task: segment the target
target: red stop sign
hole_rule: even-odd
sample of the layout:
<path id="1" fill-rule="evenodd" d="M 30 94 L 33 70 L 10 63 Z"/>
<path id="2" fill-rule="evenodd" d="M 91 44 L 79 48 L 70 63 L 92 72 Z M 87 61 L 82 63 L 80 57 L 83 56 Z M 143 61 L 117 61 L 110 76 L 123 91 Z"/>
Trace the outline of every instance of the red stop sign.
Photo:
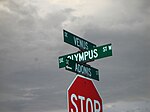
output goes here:
<path id="1" fill-rule="evenodd" d="M 94 84 L 93 84 L 92 80 L 86 78 L 80 77 L 82 76 L 77 76 L 70 86 L 67 91 L 68 103 L 68 112 L 103 112 L 102 101 L 102 100 Z"/>

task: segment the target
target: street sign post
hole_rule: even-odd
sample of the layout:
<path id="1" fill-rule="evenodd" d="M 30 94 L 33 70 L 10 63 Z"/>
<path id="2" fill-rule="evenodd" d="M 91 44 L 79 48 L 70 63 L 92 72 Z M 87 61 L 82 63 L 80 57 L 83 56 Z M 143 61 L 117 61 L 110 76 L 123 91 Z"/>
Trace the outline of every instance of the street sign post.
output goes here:
<path id="1" fill-rule="evenodd" d="M 77 76 L 70 86 L 67 91 L 68 105 L 68 112 L 103 112 L 102 99 L 100 96 L 100 95 L 93 82 L 92 81 L 92 80 L 84 78 L 80 76 Z"/>
<path id="2" fill-rule="evenodd" d="M 74 61 L 70 59 L 66 59 L 66 65 L 65 69 L 76 73 L 84 76 L 89 78 L 94 79 L 99 81 L 99 74 L 98 69 L 94 68 L 89 65 L 85 64 L 82 64 L 78 62 Z"/>
<path id="3" fill-rule="evenodd" d="M 59 62 L 59 68 L 61 68 L 65 67 L 66 70 L 77 73 L 78 74 L 72 83 L 67 90 L 68 110 L 68 112 L 103 112 L 102 99 L 95 86 L 91 79 L 94 79 L 99 81 L 99 73 L 98 69 L 94 68 L 87 64 L 85 63 L 90 62 L 99 59 L 107 57 L 112 56 L 112 45 L 110 44 L 103 45 L 98 47 L 96 47 L 96 45 L 69 32 L 65 30 L 63 30 L 64 42 L 65 42 L 80 49 L 80 51 L 62 56 L 60 56 L 58 60 Z"/>
<path id="4" fill-rule="evenodd" d="M 62 68 L 66 66 L 66 62 L 65 62 L 67 58 L 68 58 L 75 61 L 80 62 L 87 62 L 92 61 L 98 59 L 100 59 L 106 57 L 112 56 L 112 48 L 111 44 L 105 44 L 107 45 L 100 46 L 90 50 L 82 52 L 78 52 L 62 56 L 59 57 L 59 68 Z"/>
<path id="5" fill-rule="evenodd" d="M 83 51 L 92 49 L 96 47 L 96 45 L 84 39 L 80 38 L 80 37 L 73 34 L 65 30 L 63 30 L 64 42 L 65 42 L 78 48 Z"/>

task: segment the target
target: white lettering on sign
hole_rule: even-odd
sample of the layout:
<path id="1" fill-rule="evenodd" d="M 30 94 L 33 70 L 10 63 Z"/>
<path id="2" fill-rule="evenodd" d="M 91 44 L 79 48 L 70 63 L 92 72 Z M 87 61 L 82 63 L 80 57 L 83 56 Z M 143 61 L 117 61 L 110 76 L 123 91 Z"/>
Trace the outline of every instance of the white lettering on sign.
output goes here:
<path id="1" fill-rule="evenodd" d="M 98 56 L 97 49 L 94 49 L 94 58 L 97 58 Z"/>
<path id="2" fill-rule="evenodd" d="M 67 32 L 63 32 L 65 33 L 65 37 L 68 37 L 68 33 Z"/>
<path id="3" fill-rule="evenodd" d="M 103 47 L 103 52 L 106 52 L 107 50 L 107 46 Z"/>
<path id="4" fill-rule="evenodd" d="M 72 94 L 71 97 L 71 101 L 74 106 L 76 110 L 75 112 L 78 112 L 78 108 L 76 104 L 73 99 L 77 100 L 77 96 L 74 94 Z M 74 112 L 72 108 L 71 111 L 72 112 Z"/>
<path id="5" fill-rule="evenodd" d="M 87 51 L 75 54 L 67 56 L 67 58 L 68 58 L 72 60 L 79 61 L 79 62 L 82 61 L 86 61 L 88 59 L 93 59 L 98 57 L 98 53 L 97 49 L 92 50 L 88 51 Z"/>
<path id="6" fill-rule="evenodd" d="M 81 101 L 81 112 L 83 112 L 83 100 L 85 100 L 85 97 L 81 96 L 78 96 L 78 97 Z"/>
<path id="7" fill-rule="evenodd" d="M 74 44 L 80 48 L 83 49 L 88 50 L 88 42 L 85 41 L 80 39 L 81 38 L 78 38 L 74 36 Z"/>
<path id="8" fill-rule="evenodd" d="M 90 52 L 86 51 L 84 53 L 84 60 L 82 61 L 88 60 L 86 58 L 89 54 L 88 53 Z M 81 61 L 83 60 L 78 60 Z"/>
<path id="9" fill-rule="evenodd" d="M 92 75 L 91 70 L 92 69 L 83 65 L 81 65 L 77 63 L 75 65 L 75 72 L 79 73 L 80 75 L 80 73 L 85 75 L 90 76 Z"/>
<path id="10" fill-rule="evenodd" d="M 89 112 L 89 102 L 91 107 L 91 112 L 93 112 L 93 107 L 92 100 L 89 98 L 87 98 L 86 103 L 86 112 Z"/>
<path id="11" fill-rule="evenodd" d="M 100 107 L 100 103 L 96 100 L 94 100 L 94 107 L 95 111 L 93 112 L 100 112 L 101 108 Z M 98 108 L 97 109 L 97 107 L 98 107 Z"/>
<path id="12" fill-rule="evenodd" d="M 107 49 L 112 50 L 112 47 L 110 46 L 107 47 L 109 48 Z"/>
<path id="13" fill-rule="evenodd" d="M 74 54 L 75 60 L 78 60 L 79 54 L 75 55 Z"/>
<path id="14" fill-rule="evenodd" d="M 80 53 L 82 54 L 79 54 L 79 60 L 84 60 L 84 53 Z"/>
<path id="15" fill-rule="evenodd" d="M 81 108 L 81 112 L 85 112 L 84 111 L 83 109 L 85 105 L 86 107 L 86 112 L 89 112 L 89 107 L 88 109 L 89 105 L 91 108 L 91 112 L 100 112 L 101 108 L 100 106 L 100 102 L 97 100 L 93 100 L 90 98 L 86 98 L 83 96 L 78 95 L 78 96 L 74 94 L 72 94 L 71 97 L 71 102 L 75 109 L 75 111 L 72 107 L 71 110 L 71 112 L 78 112 L 79 108 Z M 78 102 L 80 102 L 80 107 L 77 106 L 76 102 L 80 101 Z"/>
<path id="16" fill-rule="evenodd" d="M 60 57 L 59 62 L 60 63 L 64 62 L 62 57 L 61 59 Z"/>

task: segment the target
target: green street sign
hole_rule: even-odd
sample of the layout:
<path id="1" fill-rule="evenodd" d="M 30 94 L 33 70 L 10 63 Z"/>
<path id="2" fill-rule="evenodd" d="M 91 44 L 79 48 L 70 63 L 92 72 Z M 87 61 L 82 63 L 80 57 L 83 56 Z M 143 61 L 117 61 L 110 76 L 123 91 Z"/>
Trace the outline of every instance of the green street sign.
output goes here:
<path id="1" fill-rule="evenodd" d="M 96 47 L 96 45 L 90 42 L 75 35 L 65 30 L 63 30 L 64 42 L 65 42 L 78 48 L 83 51 L 92 49 Z"/>
<path id="2" fill-rule="evenodd" d="M 81 75 L 89 78 L 94 79 L 98 81 L 99 81 L 99 74 L 98 69 L 92 67 L 86 64 L 81 64 L 78 62 L 74 61 L 70 59 L 66 59 L 66 65 L 65 69 L 70 71 L 73 72 L 74 72 Z"/>
<path id="3" fill-rule="evenodd" d="M 78 52 L 62 56 L 59 57 L 59 68 L 62 68 L 66 66 L 66 59 L 68 58 L 75 61 L 79 62 L 83 62 L 83 63 L 92 61 L 98 59 L 104 58 L 107 57 L 112 56 L 112 48 L 111 44 L 105 44 L 107 45 L 100 46 L 87 51 L 82 52 Z"/>

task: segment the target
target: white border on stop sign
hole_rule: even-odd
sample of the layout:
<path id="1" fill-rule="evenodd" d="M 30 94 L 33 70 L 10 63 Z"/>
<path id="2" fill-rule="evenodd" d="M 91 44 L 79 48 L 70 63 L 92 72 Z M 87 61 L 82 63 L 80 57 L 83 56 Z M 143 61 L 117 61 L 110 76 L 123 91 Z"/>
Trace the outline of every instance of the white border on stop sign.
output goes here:
<path id="1" fill-rule="evenodd" d="M 101 95 L 98 90 L 92 79 L 91 79 L 87 77 L 85 77 L 81 75 L 76 75 L 76 76 L 71 83 L 67 89 L 67 106 L 68 112 L 69 112 L 69 102 L 68 95 L 68 91 L 77 78 L 78 76 L 84 78 L 88 80 L 91 80 L 93 84 L 96 89 L 96 91 L 97 91 L 99 95 L 102 100 L 103 103 L 103 97 L 102 99 Z M 102 108 L 104 111 L 104 109 L 103 106 L 104 107 L 102 102 Z"/>

